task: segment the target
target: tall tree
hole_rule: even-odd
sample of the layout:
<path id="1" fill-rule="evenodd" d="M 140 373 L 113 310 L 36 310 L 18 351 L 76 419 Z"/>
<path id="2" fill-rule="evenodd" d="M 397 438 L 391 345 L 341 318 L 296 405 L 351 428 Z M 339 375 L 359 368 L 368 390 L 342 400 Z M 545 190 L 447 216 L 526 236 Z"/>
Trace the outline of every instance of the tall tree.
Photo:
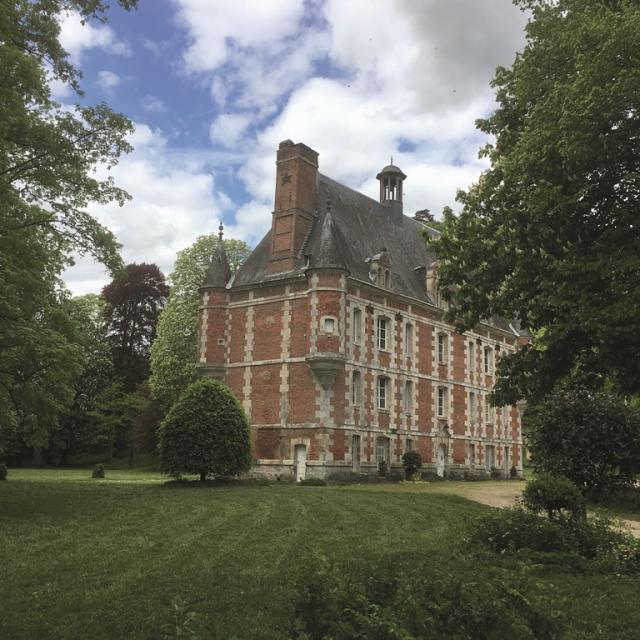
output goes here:
<path id="1" fill-rule="evenodd" d="M 111 346 L 113 361 L 116 372 L 123 381 L 125 390 L 129 392 L 135 391 L 137 385 L 148 377 L 150 348 L 155 336 L 157 322 L 169 294 L 169 288 L 162 273 L 156 264 L 128 264 L 124 271 L 120 272 L 113 281 L 103 288 L 102 296 L 105 301 L 105 317 L 107 321 L 107 333 Z"/>
<path id="2" fill-rule="evenodd" d="M 123 202 L 128 196 L 109 179 L 98 180 L 93 170 L 99 165 L 114 166 L 121 153 L 131 150 L 126 138 L 133 128 L 129 120 L 102 104 L 61 108 L 51 97 L 50 82 L 66 84 L 80 96 L 79 73 L 71 64 L 59 40 L 61 14 L 76 10 L 84 19 L 103 18 L 108 4 L 99 0 L 8 0 L 0 4 L 0 202 L 0 440 L 11 431 L 33 446 L 46 445 L 52 425 L 74 396 L 73 382 L 82 362 L 81 348 L 74 343 L 73 326 L 64 309 L 65 294 L 58 276 L 69 262 L 70 250 L 91 254 L 114 271 L 122 266 L 114 236 L 85 211 L 88 202 Z M 120 0 L 119 4 L 128 9 L 135 5 L 135 0 Z"/>
<path id="3" fill-rule="evenodd" d="M 442 237 L 433 243 L 440 260 L 440 283 L 450 304 L 450 315 L 462 330 L 471 328 L 478 320 L 496 315 L 517 319 L 533 333 L 533 343 L 518 353 L 501 359 L 494 399 L 497 404 L 511 403 L 521 397 L 534 400 L 545 395 L 561 377 L 574 376 L 593 386 L 609 380 L 622 392 L 640 392 L 640 229 L 638 213 L 640 194 L 640 5 L 635 0 L 516 0 L 516 4 L 532 13 L 526 29 L 526 47 L 509 69 L 498 68 L 493 83 L 499 108 L 476 126 L 496 139 L 482 150 L 492 164 L 471 189 L 457 195 L 463 206 L 460 214 L 446 213 Z"/>
<path id="4" fill-rule="evenodd" d="M 157 329 L 157 336 L 151 348 L 151 374 L 149 382 L 154 396 L 166 410 L 187 386 L 197 378 L 196 367 L 199 293 L 198 289 L 204 281 L 206 272 L 218 241 L 216 233 L 198 237 L 194 244 L 178 253 L 174 269 L 169 276 L 171 291 L 167 304 L 160 317 Z M 224 244 L 231 269 L 234 273 L 252 250 L 245 242 L 228 238 Z"/>

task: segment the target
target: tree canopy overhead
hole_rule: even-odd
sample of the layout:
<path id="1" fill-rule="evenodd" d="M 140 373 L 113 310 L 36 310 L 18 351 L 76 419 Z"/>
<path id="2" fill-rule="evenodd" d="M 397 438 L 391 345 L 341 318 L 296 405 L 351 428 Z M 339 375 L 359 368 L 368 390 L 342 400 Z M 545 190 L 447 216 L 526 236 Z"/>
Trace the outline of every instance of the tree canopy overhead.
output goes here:
<path id="1" fill-rule="evenodd" d="M 18 440 L 31 446 L 44 446 L 59 415 L 65 411 L 75 395 L 75 383 L 82 370 L 82 348 L 78 343 L 77 328 L 66 307 L 67 296 L 59 276 L 71 260 L 71 250 L 93 255 L 115 273 L 122 265 L 115 236 L 85 211 L 89 202 L 123 202 L 128 196 L 109 179 L 98 179 L 95 168 L 113 166 L 123 152 L 131 150 L 126 136 L 134 129 L 127 118 L 110 110 L 105 104 L 62 107 L 52 99 L 50 86 L 53 81 L 67 85 L 81 98 L 80 73 L 70 62 L 60 43 L 60 16 L 73 10 L 85 19 L 103 19 L 109 3 L 97 0 L 9 0 L 0 2 L 0 236 L 0 443 Z M 121 0 L 117 3 L 126 9 L 135 6 L 135 0 Z"/>
<path id="2" fill-rule="evenodd" d="M 499 404 L 542 397 L 558 380 L 571 375 L 593 385 L 609 379 L 623 392 L 640 392 L 640 230 L 638 210 L 640 199 L 640 4 L 632 0 L 516 0 L 516 4 L 530 11 L 525 50 L 517 56 L 511 68 L 498 68 L 493 81 L 499 106 L 491 116 L 476 123 L 480 129 L 496 138 L 481 151 L 492 163 L 473 187 L 457 196 L 463 207 L 458 216 L 446 211 L 442 237 L 433 243 L 440 258 L 440 283 L 450 304 L 450 315 L 462 331 L 495 314 L 518 319 L 535 336 L 532 345 L 500 362 L 494 400 Z"/>

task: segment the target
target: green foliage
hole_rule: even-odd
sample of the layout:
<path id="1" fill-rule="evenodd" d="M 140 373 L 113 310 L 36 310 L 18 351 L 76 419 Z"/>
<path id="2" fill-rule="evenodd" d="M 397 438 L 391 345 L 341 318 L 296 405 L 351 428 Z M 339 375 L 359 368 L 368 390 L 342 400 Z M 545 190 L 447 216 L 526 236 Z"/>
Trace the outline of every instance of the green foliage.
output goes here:
<path id="1" fill-rule="evenodd" d="M 51 99 L 51 82 L 67 85 L 80 96 L 79 73 L 71 64 L 59 40 L 61 15 L 75 10 L 84 18 L 102 18 L 107 4 L 98 0 L 40 0 L 32 2 L 12 1 L 0 3 L 0 68 L 3 74 L 0 86 L 0 284 L 0 352 L 2 356 L 0 382 L 0 448 L 16 450 L 19 445 L 46 446 L 52 428 L 74 399 L 74 385 L 82 368 L 82 354 L 65 308 L 66 296 L 58 276 L 72 262 L 71 251 L 92 255 L 113 271 L 122 267 L 115 236 L 85 211 L 90 203 L 124 202 L 129 196 L 114 185 L 112 178 L 97 179 L 96 168 L 116 165 L 120 155 L 131 149 L 126 137 L 134 128 L 128 119 L 111 111 L 105 104 L 62 107 Z M 135 0 L 121 0 L 119 4 L 127 9 L 135 5 Z"/>
<path id="2" fill-rule="evenodd" d="M 189 604 L 184 598 L 174 598 L 171 605 L 171 621 L 163 625 L 159 636 L 159 640 L 205 640 L 211 637 L 210 633 L 205 626 L 199 615 Z"/>
<path id="3" fill-rule="evenodd" d="M 92 478 L 95 479 L 101 479 L 105 478 L 105 469 L 103 464 L 98 464 L 96 465 L 95 465 L 92 471 Z"/>
<path id="4" fill-rule="evenodd" d="M 111 346 L 111 350 L 115 371 L 122 380 L 126 391 L 131 392 L 149 376 L 149 353 L 156 334 L 156 324 L 169 294 L 169 288 L 165 282 L 164 276 L 156 264 L 128 264 L 102 291 L 102 296 L 105 302 L 104 310 L 106 322 L 107 335 Z"/>
<path id="5" fill-rule="evenodd" d="M 209 263 L 217 245 L 218 237 L 215 233 L 197 238 L 194 244 L 178 253 L 174 269 L 168 279 L 171 285 L 171 292 L 166 305 L 160 316 L 157 327 L 157 335 L 151 347 L 150 362 L 151 375 L 149 381 L 154 396 L 164 409 L 168 409 L 186 387 L 198 377 L 196 366 L 197 354 L 198 310 L 200 299 L 199 287 L 203 284 Z M 238 240 L 228 239 L 223 241 L 232 272 L 235 271 L 249 254 L 251 249 L 247 244 Z"/>
<path id="6" fill-rule="evenodd" d="M 629 533 L 616 527 L 610 519 L 599 517 L 576 520 L 571 519 L 551 520 L 519 507 L 495 510 L 473 522 L 470 538 L 471 542 L 485 546 L 498 553 L 511 552 L 532 552 L 543 555 L 534 556 L 537 561 L 554 564 L 566 560 L 570 566 L 587 568 L 584 560 L 591 561 L 591 566 L 610 571 L 627 571 L 636 572 L 640 570 L 640 542 Z"/>
<path id="7" fill-rule="evenodd" d="M 511 404 L 519 399 L 538 400 L 569 374 L 582 376 L 591 387 L 610 379 L 624 394 L 640 391 L 640 288 L 640 229 L 637 223 L 637 195 L 640 191 L 640 111 L 636 108 L 640 74 L 640 4 L 631 0 L 516 0 L 530 10 L 526 46 L 509 69 L 498 68 L 493 83 L 499 108 L 487 119 L 476 123 L 480 130 L 496 139 L 481 152 L 492 164 L 472 188 L 457 195 L 462 207 L 459 216 L 447 211 L 441 237 L 432 243 L 440 259 L 440 284 L 449 302 L 450 315 L 460 329 L 470 329 L 480 320 L 496 315 L 519 319 L 534 335 L 533 345 L 500 359 L 493 399 L 496 405 Z"/>
<path id="8" fill-rule="evenodd" d="M 0 463 L 0 481 L 5 480 L 7 480 L 8 474 L 8 468 L 6 464 L 4 463 Z"/>
<path id="9" fill-rule="evenodd" d="M 418 451 L 408 451 L 403 454 L 402 459 L 403 465 L 407 479 L 413 479 L 421 468 L 422 466 L 422 457 Z"/>
<path id="10" fill-rule="evenodd" d="M 528 407 L 523 418 L 523 429 L 528 447 L 532 455 L 533 468 L 565 476 L 581 488 L 588 491 L 601 490 L 607 487 L 630 486 L 640 471 L 640 410 L 631 408 L 619 397 L 609 392 L 601 391 L 596 392 L 571 385 L 562 385 L 542 401 Z"/>
<path id="11" fill-rule="evenodd" d="M 216 476 L 233 476 L 249 470 L 251 465 L 251 449 L 249 424 L 242 408 L 237 399 L 223 383 L 209 379 L 201 379 L 189 385 L 172 407 L 161 425 L 159 432 L 160 471 L 178 478 L 183 474 L 198 474 L 203 481 L 208 474 Z"/>
<path id="12" fill-rule="evenodd" d="M 493 640 L 508 638 L 555 639 L 560 637 L 562 626 L 550 599 L 532 591 L 524 593 L 514 580 L 476 576 L 469 578 L 434 568 L 433 562 L 400 556 L 370 567 L 365 576 L 354 575 L 352 571 L 324 562 L 317 563 L 306 572 L 307 577 L 299 586 L 293 637 L 303 640 L 350 640 L 357 638 L 376 640 L 435 640 L 439 638 Z"/>
<path id="13" fill-rule="evenodd" d="M 542 473 L 527 483 L 522 495 L 523 504 L 528 510 L 534 513 L 545 512 L 550 520 L 558 520 L 568 516 L 575 520 L 584 519 L 586 515 L 586 500 L 576 485 L 568 479 L 564 477 L 546 473 Z"/>
<path id="14" fill-rule="evenodd" d="M 315 477 L 309 477 L 311 478 L 306 478 L 300 481 L 299 484 L 301 486 L 327 486 L 327 482 L 324 479 Z"/>

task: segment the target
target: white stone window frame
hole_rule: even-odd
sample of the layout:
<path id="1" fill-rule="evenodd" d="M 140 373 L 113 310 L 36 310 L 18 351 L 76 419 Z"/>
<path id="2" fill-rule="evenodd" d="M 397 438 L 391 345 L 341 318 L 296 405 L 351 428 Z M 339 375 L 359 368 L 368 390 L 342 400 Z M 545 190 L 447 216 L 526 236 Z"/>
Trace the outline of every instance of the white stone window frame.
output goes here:
<path id="1" fill-rule="evenodd" d="M 364 316 L 362 308 L 360 306 L 354 305 L 351 311 L 352 333 L 352 339 L 354 344 L 358 345 L 362 345 L 363 327 L 363 318 Z"/>
<path id="2" fill-rule="evenodd" d="M 468 354 L 468 358 L 469 374 L 476 374 L 476 345 L 474 340 L 469 340 L 467 344 Z"/>
<path id="3" fill-rule="evenodd" d="M 437 363 L 443 365 L 448 364 L 449 360 L 449 338 L 448 334 L 442 331 L 438 331 L 436 335 L 436 352 Z"/>
<path id="4" fill-rule="evenodd" d="M 477 450 L 476 443 L 469 441 L 468 444 L 468 448 L 467 452 L 468 458 L 468 463 L 471 468 L 474 468 L 477 463 Z"/>
<path id="5" fill-rule="evenodd" d="M 391 379 L 385 375 L 378 375 L 376 382 L 376 406 L 379 411 L 388 412 L 390 411 L 391 393 Z"/>
<path id="6" fill-rule="evenodd" d="M 483 350 L 483 368 L 485 375 L 493 375 L 494 369 L 494 349 L 490 346 L 485 346 Z"/>
<path id="7" fill-rule="evenodd" d="M 469 423 L 473 425 L 477 423 L 478 413 L 478 393 L 474 390 L 469 390 L 468 395 L 469 419 Z"/>
<path id="8" fill-rule="evenodd" d="M 495 425 L 495 408 L 489 402 L 488 396 L 485 396 L 484 401 L 484 418 L 485 424 L 490 425 Z"/>
<path id="9" fill-rule="evenodd" d="M 442 385 L 438 385 L 436 392 L 436 415 L 438 419 L 449 419 L 449 387 Z M 442 402 L 440 401 L 442 396 Z"/>
<path id="10" fill-rule="evenodd" d="M 378 350 L 389 353 L 391 352 L 390 343 L 393 339 L 393 327 L 391 318 L 382 313 L 375 316 L 376 346 Z M 384 346 L 381 346 L 381 339 L 380 322 L 384 321 L 385 325 L 384 332 Z"/>
<path id="11" fill-rule="evenodd" d="M 339 334 L 338 329 L 338 321 L 337 317 L 329 315 L 325 315 L 320 318 L 320 333 L 326 335 L 333 335 L 337 336 Z M 329 331 L 326 330 L 325 325 L 326 321 L 333 321 L 333 330 Z"/>
<path id="12" fill-rule="evenodd" d="M 408 379 L 404 381 L 403 394 L 403 410 L 406 415 L 413 415 L 414 399 L 413 401 L 414 389 L 414 384 L 413 380 Z"/>
<path id="13" fill-rule="evenodd" d="M 403 344 L 404 355 L 407 357 L 413 356 L 414 352 L 415 326 L 410 322 L 406 322 L 404 328 L 404 346 Z"/>
<path id="14" fill-rule="evenodd" d="M 351 402 L 354 409 L 361 409 L 362 405 L 363 391 L 363 378 L 362 373 L 359 369 L 354 369 L 351 374 Z"/>

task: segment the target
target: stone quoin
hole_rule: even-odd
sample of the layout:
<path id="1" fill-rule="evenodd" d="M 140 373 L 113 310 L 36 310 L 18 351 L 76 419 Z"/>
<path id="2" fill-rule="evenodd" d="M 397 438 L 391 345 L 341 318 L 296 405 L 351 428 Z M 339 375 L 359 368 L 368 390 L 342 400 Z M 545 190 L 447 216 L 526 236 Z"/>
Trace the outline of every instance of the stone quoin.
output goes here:
<path id="1" fill-rule="evenodd" d="M 380 202 L 374 200 L 318 173 L 318 154 L 306 145 L 286 141 L 279 144 L 272 228 L 233 276 L 220 241 L 201 289 L 199 360 L 201 373 L 223 380 L 242 403 L 251 423 L 256 472 L 299 479 L 310 476 L 333 477 L 355 473 L 377 474 L 380 468 L 402 470 L 402 456 L 408 449 L 421 452 L 425 469 L 441 476 L 471 473 L 522 471 L 522 442 L 518 407 L 491 408 L 487 402 L 497 360 L 528 340 L 516 324 L 496 317 L 461 335 L 444 320 L 445 305 L 438 293 L 437 260 L 425 243 L 424 234 L 438 234 L 426 222 L 405 216 L 402 209 L 404 173 L 392 163 L 379 172 Z"/>

